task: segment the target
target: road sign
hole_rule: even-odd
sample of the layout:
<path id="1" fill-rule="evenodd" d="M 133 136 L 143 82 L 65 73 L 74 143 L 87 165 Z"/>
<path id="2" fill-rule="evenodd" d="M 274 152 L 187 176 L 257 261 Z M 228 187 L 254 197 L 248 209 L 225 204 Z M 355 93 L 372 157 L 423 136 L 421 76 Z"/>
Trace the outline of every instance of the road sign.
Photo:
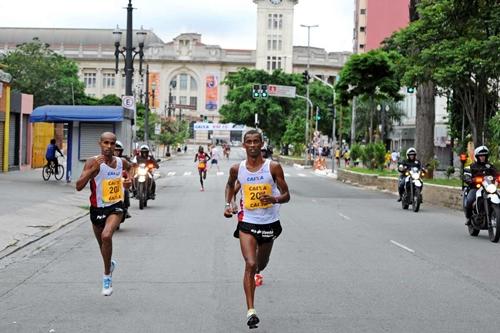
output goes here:
<path id="1" fill-rule="evenodd" d="M 270 84 L 266 87 L 269 89 L 267 89 L 269 96 L 283 97 L 294 98 L 296 97 L 296 87 L 294 86 L 290 86 L 274 85 Z"/>
<path id="2" fill-rule="evenodd" d="M 173 108 L 176 109 L 184 109 L 195 110 L 197 109 L 195 105 L 178 104 L 173 104 Z"/>
<path id="3" fill-rule="evenodd" d="M 157 135 L 161 134 L 161 124 L 156 124 L 155 127 L 155 134 Z"/>
<path id="4" fill-rule="evenodd" d="M 122 96 L 122 107 L 128 109 L 134 110 L 135 108 L 135 98 L 132 96 Z"/>

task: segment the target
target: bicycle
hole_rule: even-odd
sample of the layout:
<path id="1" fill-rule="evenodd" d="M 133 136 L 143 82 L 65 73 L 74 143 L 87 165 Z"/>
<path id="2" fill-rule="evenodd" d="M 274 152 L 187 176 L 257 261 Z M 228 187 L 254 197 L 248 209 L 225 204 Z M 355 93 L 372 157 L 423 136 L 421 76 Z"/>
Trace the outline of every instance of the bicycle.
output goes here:
<path id="1" fill-rule="evenodd" d="M 50 178 L 52 174 L 56 180 L 60 180 L 63 178 L 64 174 L 64 167 L 60 164 L 58 164 L 57 173 L 55 171 L 55 165 L 54 161 L 50 161 L 43 167 L 42 172 L 42 176 L 45 181 L 48 181 Z"/>

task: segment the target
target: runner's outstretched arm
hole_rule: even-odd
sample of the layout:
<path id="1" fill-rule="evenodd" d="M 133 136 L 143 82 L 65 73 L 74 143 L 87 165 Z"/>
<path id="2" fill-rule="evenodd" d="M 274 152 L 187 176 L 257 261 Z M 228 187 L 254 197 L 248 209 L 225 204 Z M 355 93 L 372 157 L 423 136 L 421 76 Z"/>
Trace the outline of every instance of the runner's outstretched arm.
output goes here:
<path id="1" fill-rule="evenodd" d="M 80 191 L 85 188 L 86 185 L 90 179 L 96 176 L 99 171 L 100 166 L 100 162 L 104 162 L 104 156 L 100 155 L 96 158 L 91 158 L 87 160 L 84 166 L 84 168 L 81 175 L 77 181 L 76 184 L 76 191 Z"/>
<path id="2" fill-rule="evenodd" d="M 238 165 L 236 164 L 231 167 L 228 179 L 225 190 L 225 204 L 226 202 L 224 214 L 227 218 L 227 216 L 232 216 L 232 210 L 231 206 L 227 204 L 232 202 L 236 192 L 235 191 L 235 184 L 237 180 L 238 174 Z"/>

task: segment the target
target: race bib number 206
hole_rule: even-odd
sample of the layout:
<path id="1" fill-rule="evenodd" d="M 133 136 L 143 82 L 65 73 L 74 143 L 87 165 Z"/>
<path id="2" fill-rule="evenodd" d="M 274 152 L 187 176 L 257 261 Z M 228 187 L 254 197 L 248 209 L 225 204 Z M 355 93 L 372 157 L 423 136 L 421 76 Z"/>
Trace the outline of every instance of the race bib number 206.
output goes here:
<path id="1" fill-rule="evenodd" d="M 122 201 L 124 196 L 123 193 L 123 187 L 121 178 L 117 178 L 119 179 L 113 179 L 103 180 L 102 185 L 102 197 L 104 202 L 109 203 L 115 202 Z"/>
<path id="2" fill-rule="evenodd" d="M 266 195 L 272 195 L 272 189 L 271 184 L 243 184 L 244 200 L 244 207 L 249 210 L 257 209 L 268 208 L 272 206 L 272 204 L 265 204 L 260 201 L 261 196 Z"/>

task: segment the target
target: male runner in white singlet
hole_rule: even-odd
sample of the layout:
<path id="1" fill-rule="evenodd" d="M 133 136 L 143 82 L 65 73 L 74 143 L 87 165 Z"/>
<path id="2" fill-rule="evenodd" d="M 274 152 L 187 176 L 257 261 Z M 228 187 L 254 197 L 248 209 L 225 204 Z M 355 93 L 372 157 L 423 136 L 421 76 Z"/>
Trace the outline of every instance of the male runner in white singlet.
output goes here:
<path id="1" fill-rule="evenodd" d="M 289 201 L 290 197 L 287 183 L 285 182 L 283 170 L 279 163 L 269 160 L 264 160 L 261 154 L 263 143 L 262 134 L 256 130 L 251 130 L 244 134 L 244 146 L 248 159 L 231 167 L 225 193 L 226 202 L 224 216 L 231 217 L 233 213 L 231 203 L 234 197 L 236 181 L 239 182 L 238 189 L 241 185 L 241 198 L 240 211 L 238 215 L 238 225 L 234 236 L 240 239 L 240 244 L 243 257 L 245 261 L 245 268 L 243 280 L 247 306 L 247 325 L 251 328 L 255 328 L 260 321 L 254 307 L 255 285 L 261 285 L 263 280 L 261 273 L 268 263 L 274 240 L 279 236 L 282 230 L 280 223 L 279 210 L 280 205 Z"/>
<path id="2" fill-rule="evenodd" d="M 116 157 L 114 155 L 116 140 L 116 135 L 110 132 L 106 132 L 101 135 L 99 143 L 101 150 L 101 155 L 96 156 L 87 160 L 81 175 L 76 184 L 76 190 L 81 191 L 90 180 L 91 193 L 90 200 L 90 218 L 92 223 L 95 236 L 98 242 L 101 253 L 104 263 L 104 272 L 102 294 L 109 297 L 113 293 L 112 284 L 112 273 L 116 265 L 116 261 L 112 260 L 112 237 L 114 232 L 120 224 L 124 210 L 124 187 L 129 188 L 131 184 L 130 177 L 124 177 L 123 170 L 130 170 L 130 165 L 125 159 Z"/>

